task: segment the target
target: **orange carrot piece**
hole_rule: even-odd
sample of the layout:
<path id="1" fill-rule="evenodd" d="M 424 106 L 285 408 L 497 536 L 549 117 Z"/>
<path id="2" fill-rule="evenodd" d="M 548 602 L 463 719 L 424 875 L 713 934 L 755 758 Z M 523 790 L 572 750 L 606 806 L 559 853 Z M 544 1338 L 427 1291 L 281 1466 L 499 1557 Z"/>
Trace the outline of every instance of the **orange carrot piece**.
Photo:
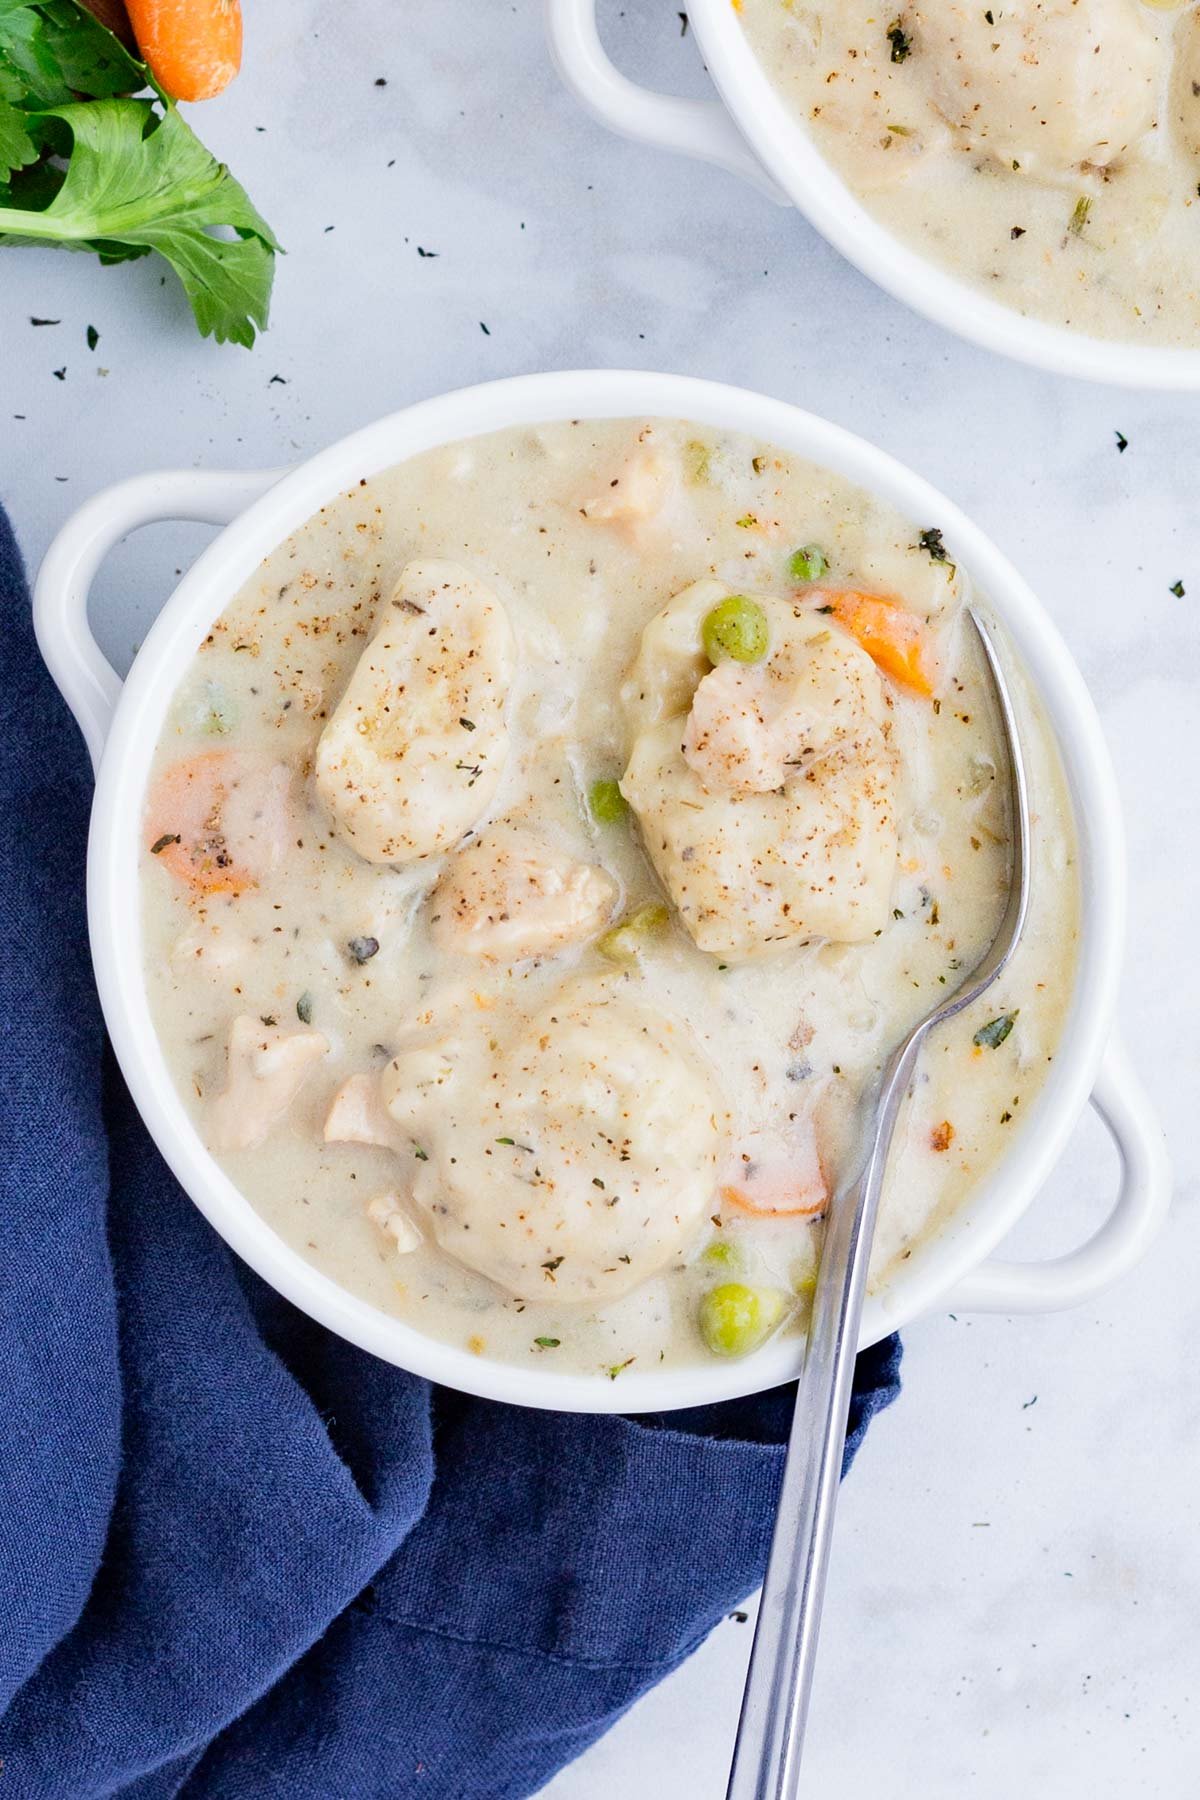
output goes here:
<path id="1" fill-rule="evenodd" d="M 167 94 L 179 101 L 198 101 L 218 95 L 239 72 L 242 54 L 242 21 L 240 0 L 126 0 L 126 6 L 142 55 Z"/>
<path id="2" fill-rule="evenodd" d="M 819 590 L 820 602 L 829 607 L 838 623 L 853 636 L 883 672 L 900 684 L 928 699 L 934 695 L 937 676 L 937 661 L 927 623 L 898 600 L 857 590 Z"/>
<path id="3" fill-rule="evenodd" d="M 718 1190 L 721 1201 L 734 1209 L 758 1218 L 811 1217 L 821 1212 L 826 1205 L 827 1195 L 823 1193 L 815 1201 L 798 1206 L 756 1205 L 744 1190 L 730 1185 L 722 1185 Z"/>
<path id="4" fill-rule="evenodd" d="M 254 752 L 214 751 L 187 757 L 169 767 L 158 777 L 148 798 L 145 821 L 145 842 L 152 855 L 181 882 L 204 894 L 240 894 L 257 885 L 258 877 L 279 861 L 289 840 L 289 770 Z"/>

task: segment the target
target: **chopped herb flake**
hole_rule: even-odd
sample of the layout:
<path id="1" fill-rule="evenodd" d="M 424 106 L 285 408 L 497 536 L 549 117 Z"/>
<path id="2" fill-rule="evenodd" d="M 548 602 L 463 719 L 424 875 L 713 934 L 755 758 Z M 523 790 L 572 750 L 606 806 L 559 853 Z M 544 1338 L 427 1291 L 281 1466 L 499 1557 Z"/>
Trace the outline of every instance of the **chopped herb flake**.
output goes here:
<path id="1" fill-rule="evenodd" d="M 313 1016 L 313 997 L 311 993 L 306 991 L 299 998 L 296 1003 L 296 1013 L 300 1021 L 306 1025 L 311 1024 Z"/>
<path id="2" fill-rule="evenodd" d="M 684 456 L 686 478 L 690 484 L 697 485 L 707 482 L 710 476 L 710 461 L 711 453 L 709 447 L 700 440 L 691 440 L 685 445 Z"/>
<path id="3" fill-rule="evenodd" d="M 541 1266 L 544 1271 L 552 1278 L 554 1273 L 564 1260 L 564 1256 L 560 1255 L 544 1262 Z"/>
<path id="4" fill-rule="evenodd" d="M 901 64 L 908 59 L 912 48 L 911 41 L 904 29 L 901 17 L 897 17 L 887 29 L 886 36 L 891 46 L 890 59 L 893 64 Z"/>
<path id="5" fill-rule="evenodd" d="M 1007 1039 L 1013 1028 L 1019 1009 L 997 1017 L 989 1021 L 974 1034 L 973 1043 L 977 1047 L 997 1048 Z"/>
<path id="6" fill-rule="evenodd" d="M 557 1338 L 546 1336 L 540 1336 L 534 1339 L 535 1345 L 541 1349 L 545 1349 L 556 1348 L 560 1346 L 561 1340 Z"/>
<path id="7" fill-rule="evenodd" d="M 165 833 L 151 847 L 151 854 L 158 855 L 171 845 L 178 844 L 182 841 L 180 834 Z"/>
<path id="8" fill-rule="evenodd" d="M 420 1145 L 414 1145 L 413 1150 L 414 1156 L 419 1160 L 424 1162 L 429 1160 L 427 1152 Z"/>
<path id="9" fill-rule="evenodd" d="M 354 962 L 360 965 L 364 964 L 378 953 L 380 947 L 378 939 L 371 936 L 357 936 L 348 941 L 347 947 L 348 954 Z"/>
<path id="10" fill-rule="evenodd" d="M 1180 598 L 1184 597 L 1186 591 L 1182 580 L 1180 579 L 1171 584 L 1169 591 L 1176 597 Z"/>
<path id="11" fill-rule="evenodd" d="M 1076 202 L 1068 226 L 1069 235 L 1079 236 L 1083 231 L 1088 221 L 1092 202 L 1089 196 L 1080 196 Z"/>

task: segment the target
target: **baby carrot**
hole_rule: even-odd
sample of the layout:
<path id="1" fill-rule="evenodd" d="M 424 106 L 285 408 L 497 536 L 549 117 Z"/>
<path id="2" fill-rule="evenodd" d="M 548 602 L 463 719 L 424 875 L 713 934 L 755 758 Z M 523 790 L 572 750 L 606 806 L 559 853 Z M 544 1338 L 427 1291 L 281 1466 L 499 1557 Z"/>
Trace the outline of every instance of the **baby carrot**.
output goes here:
<path id="1" fill-rule="evenodd" d="M 165 91 L 175 100 L 196 101 L 216 96 L 227 86 L 240 69 L 242 50 L 242 20 L 239 0 L 126 0 L 127 8 L 142 55 Z"/>
<path id="2" fill-rule="evenodd" d="M 837 621 L 853 636 L 884 673 L 922 697 L 933 697 L 936 678 L 936 660 L 928 628 L 923 620 L 897 600 L 856 590 L 822 590 L 819 597 Z"/>

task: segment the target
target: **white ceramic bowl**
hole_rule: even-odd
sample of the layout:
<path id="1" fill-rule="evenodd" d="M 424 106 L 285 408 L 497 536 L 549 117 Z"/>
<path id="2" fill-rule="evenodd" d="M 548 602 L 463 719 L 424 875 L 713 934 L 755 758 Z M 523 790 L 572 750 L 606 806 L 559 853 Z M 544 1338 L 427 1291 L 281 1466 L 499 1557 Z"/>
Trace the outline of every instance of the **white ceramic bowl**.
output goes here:
<path id="1" fill-rule="evenodd" d="M 1172 349 L 1097 338 L 1024 316 L 942 270 L 894 237 L 872 216 L 817 149 L 810 135 L 773 85 L 749 45 L 730 0 L 690 0 L 688 16 L 721 101 L 694 101 L 654 93 L 625 78 L 608 59 L 595 28 L 595 0 L 545 0 L 548 35 L 555 61 L 565 82 L 594 116 L 622 135 L 708 161 L 737 173 L 778 203 L 795 205 L 848 260 L 895 297 L 967 339 L 1047 370 L 1127 386 L 1175 390 L 1200 389 L 1200 350 Z"/>
<path id="2" fill-rule="evenodd" d="M 553 1373 L 542 1358 L 520 1367 L 494 1363 L 437 1342 L 347 1293 L 278 1239 L 207 1152 L 173 1084 L 153 1028 L 142 973 L 138 861 L 144 795 L 153 753 L 176 686 L 211 624 L 268 553 L 339 491 L 430 447 L 510 426 L 573 417 L 676 417 L 751 434 L 822 464 L 883 497 L 914 520 L 936 520 L 955 561 L 968 569 L 1039 691 L 1064 761 L 1076 814 L 1082 860 L 1083 926 L 1079 975 L 1062 1042 L 1046 1085 L 1001 1164 L 940 1235 L 919 1246 L 890 1286 L 867 1302 L 862 1341 L 869 1344 L 933 1306 L 1006 1311 L 1051 1309 L 1084 1300 L 1129 1268 L 1143 1252 L 1165 1209 L 1169 1182 L 1165 1153 L 1148 1101 L 1111 1039 L 1125 916 L 1125 868 L 1117 793 L 1096 715 L 1069 654 L 1033 594 L 1001 554 L 950 502 L 878 449 L 789 405 L 734 388 L 664 374 L 585 372 L 524 377 L 450 394 L 386 417 L 289 472 L 151 474 L 99 493 L 65 526 L 46 556 L 36 585 L 35 614 L 41 652 L 86 737 L 98 771 L 88 856 L 89 927 L 99 992 L 113 1044 L 134 1099 L 168 1164 L 213 1226 L 258 1273 L 316 1320 L 387 1360 L 460 1389 L 519 1403 L 571 1410 L 666 1410 L 766 1388 L 797 1374 L 802 1349 L 795 1339 L 778 1340 L 743 1362 L 606 1377 Z M 104 555 L 129 529 L 167 517 L 225 525 L 180 583 L 145 640 L 123 689 L 88 632 L 88 587 Z M 1123 1173 L 1115 1209 L 1095 1237 L 1065 1258 L 1032 1265 L 988 1261 L 991 1251 L 1033 1200 L 1090 1097 L 1105 1118 L 1120 1151 Z"/>

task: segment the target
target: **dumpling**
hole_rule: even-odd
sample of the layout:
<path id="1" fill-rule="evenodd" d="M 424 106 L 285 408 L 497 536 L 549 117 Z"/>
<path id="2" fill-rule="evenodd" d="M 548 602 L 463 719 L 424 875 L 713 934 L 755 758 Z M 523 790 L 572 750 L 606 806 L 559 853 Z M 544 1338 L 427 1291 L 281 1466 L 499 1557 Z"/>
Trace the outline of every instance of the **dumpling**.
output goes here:
<path id="1" fill-rule="evenodd" d="M 964 135 L 968 147 L 1036 175 L 1067 174 L 1085 164 L 1105 168 L 1154 125 L 1164 51 L 1150 24 L 1146 9 L 1134 0 L 1010 0 L 989 10 L 971 0 L 935 0 L 912 11 L 912 51 L 906 65 L 925 79 L 932 100 L 947 121 Z"/>
<path id="2" fill-rule="evenodd" d="M 456 564 L 430 560 L 407 565 L 317 745 L 316 786 L 338 832 L 359 855 L 370 862 L 402 864 L 433 856 L 453 846 L 487 814 L 499 785 L 509 747 L 506 707 L 515 664 L 515 641 L 511 625 L 497 596 L 480 579 Z"/>
<path id="3" fill-rule="evenodd" d="M 847 634 L 813 609 L 758 595 L 767 616 L 770 648 L 761 663 L 708 665 L 702 650 L 702 619 L 727 588 L 705 581 L 679 595 L 649 626 L 624 695 L 636 732 L 621 789 L 638 817 L 646 849 L 687 930 L 701 950 L 741 960 L 815 937 L 850 943 L 871 938 L 888 920 L 897 859 L 896 766 L 888 698 L 875 663 Z M 646 663 L 657 656 L 665 663 L 657 672 Z"/>
<path id="4" fill-rule="evenodd" d="M 601 868 L 560 851 L 528 831 L 508 824 L 492 827 L 452 858 L 431 899 L 431 933 L 439 948 L 463 954 L 510 962 L 565 948 L 599 932 L 611 915 L 617 896 L 616 882 Z"/>
<path id="5" fill-rule="evenodd" d="M 607 1301 L 621 1296 L 684 1254 L 713 1206 L 718 1152 L 729 1134 L 713 1077 L 686 1024 L 642 1003 L 612 978 L 587 978 L 565 988 L 481 1066 L 478 1046 L 448 1039 L 402 1051 L 382 1075 L 381 1094 L 390 1116 L 421 1151 L 413 1160 L 410 1193 L 443 1250 L 520 1297 L 563 1303 Z"/>

